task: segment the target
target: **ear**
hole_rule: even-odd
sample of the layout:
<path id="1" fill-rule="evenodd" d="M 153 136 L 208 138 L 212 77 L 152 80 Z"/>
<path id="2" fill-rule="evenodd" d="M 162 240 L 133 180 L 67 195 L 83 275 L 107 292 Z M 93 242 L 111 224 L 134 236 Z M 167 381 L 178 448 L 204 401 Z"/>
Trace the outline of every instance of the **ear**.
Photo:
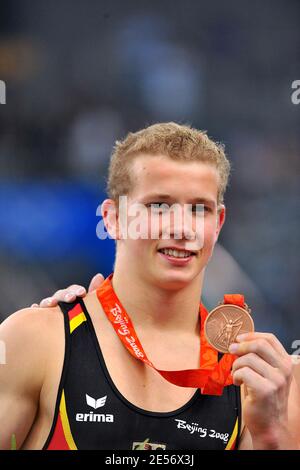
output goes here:
<path id="1" fill-rule="evenodd" d="M 224 204 L 220 204 L 218 207 L 217 212 L 217 226 L 215 234 L 215 243 L 217 242 L 220 232 L 225 222 L 226 216 L 226 208 Z"/>
<path id="2" fill-rule="evenodd" d="M 112 238 L 116 240 L 120 239 L 119 232 L 119 220 L 118 210 L 115 202 L 111 199 L 105 199 L 101 205 L 101 214 L 107 231 L 111 237 Z"/>

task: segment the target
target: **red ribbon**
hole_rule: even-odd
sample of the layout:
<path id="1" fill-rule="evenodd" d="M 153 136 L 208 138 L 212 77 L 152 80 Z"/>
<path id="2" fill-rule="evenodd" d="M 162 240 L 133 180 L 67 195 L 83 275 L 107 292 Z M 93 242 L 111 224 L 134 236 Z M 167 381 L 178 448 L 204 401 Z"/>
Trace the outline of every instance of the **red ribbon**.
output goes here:
<path id="1" fill-rule="evenodd" d="M 111 274 L 97 290 L 97 297 L 103 308 L 116 333 L 126 349 L 135 357 L 154 369 L 163 377 L 168 381 L 178 386 L 185 387 L 197 388 L 201 389 L 202 394 L 217 395 L 222 395 L 224 387 L 232 384 L 232 378 L 231 371 L 232 365 L 237 356 L 227 353 L 218 362 L 218 352 L 207 342 L 204 331 L 204 323 L 208 313 L 203 304 L 200 304 L 199 310 L 201 327 L 200 332 L 200 369 L 191 369 L 174 371 L 158 370 L 148 358 L 138 338 L 133 325 L 127 313 L 115 293 L 111 281 L 113 274 Z M 238 294 L 224 295 L 224 302 L 244 306 L 244 297 Z"/>

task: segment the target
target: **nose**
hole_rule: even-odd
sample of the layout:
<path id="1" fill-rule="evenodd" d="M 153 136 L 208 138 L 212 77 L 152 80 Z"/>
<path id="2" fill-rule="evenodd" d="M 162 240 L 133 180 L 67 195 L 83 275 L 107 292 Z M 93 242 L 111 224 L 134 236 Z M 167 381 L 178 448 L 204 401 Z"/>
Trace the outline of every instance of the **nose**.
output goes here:
<path id="1" fill-rule="evenodd" d="M 167 213 L 163 214 L 162 223 L 162 235 L 164 239 L 168 238 L 183 239 L 192 243 L 195 245 L 192 249 L 197 250 L 201 248 L 203 243 L 203 236 L 204 232 L 203 227 L 204 227 L 203 218 L 195 216 L 188 204 L 181 205 L 175 204 Z"/>

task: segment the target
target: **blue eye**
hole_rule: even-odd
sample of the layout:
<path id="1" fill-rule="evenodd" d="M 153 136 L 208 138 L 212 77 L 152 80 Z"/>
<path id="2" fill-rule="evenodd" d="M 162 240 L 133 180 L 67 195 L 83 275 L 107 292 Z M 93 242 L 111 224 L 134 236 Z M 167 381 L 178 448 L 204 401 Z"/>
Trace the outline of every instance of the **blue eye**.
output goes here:
<path id="1" fill-rule="evenodd" d="M 192 210 L 192 212 L 202 214 L 200 213 L 208 212 L 212 212 L 212 211 L 211 207 L 200 204 L 195 204 L 197 205 L 193 205 Z"/>

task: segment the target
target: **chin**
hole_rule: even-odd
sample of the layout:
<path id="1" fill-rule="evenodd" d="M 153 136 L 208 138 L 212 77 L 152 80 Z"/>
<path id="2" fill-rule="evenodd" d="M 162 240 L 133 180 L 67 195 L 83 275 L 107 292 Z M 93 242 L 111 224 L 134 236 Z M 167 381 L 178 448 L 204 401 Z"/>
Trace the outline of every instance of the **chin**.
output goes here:
<path id="1" fill-rule="evenodd" d="M 196 277 L 197 277 L 197 273 L 192 274 L 182 273 L 177 274 L 175 273 L 163 275 L 163 272 L 161 275 L 157 276 L 156 281 L 157 285 L 161 288 L 172 291 L 179 290 L 184 288 L 193 282 Z"/>

